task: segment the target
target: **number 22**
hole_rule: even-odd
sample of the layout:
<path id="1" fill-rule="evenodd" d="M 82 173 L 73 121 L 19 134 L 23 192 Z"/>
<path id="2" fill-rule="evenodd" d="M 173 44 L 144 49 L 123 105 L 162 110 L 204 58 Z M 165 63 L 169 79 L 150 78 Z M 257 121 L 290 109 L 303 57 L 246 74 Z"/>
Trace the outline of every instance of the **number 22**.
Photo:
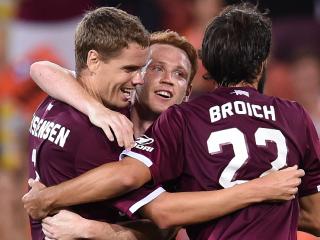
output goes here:
<path id="1" fill-rule="evenodd" d="M 246 182 L 248 180 L 238 180 L 232 181 L 236 173 L 245 163 L 248 158 L 248 152 L 246 140 L 245 136 L 243 132 L 236 128 L 232 128 L 223 130 L 220 131 L 212 132 L 208 138 L 207 143 L 209 154 L 213 155 L 222 152 L 221 146 L 223 145 L 232 144 L 234 152 L 234 156 L 231 160 L 227 166 L 223 171 L 219 179 L 219 184 L 225 188 L 228 188 L 238 184 Z M 277 147 L 277 158 L 273 161 L 271 163 L 272 168 L 265 172 L 260 175 L 260 177 L 266 175 L 270 172 L 279 170 L 287 165 L 286 161 L 287 159 L 287 152 L 288 152 L 285 138 L 280 130 L 264 128 L 258 128 L 255 134 L 255 141 L 258 147 L 259 146 L 267 147 L 267 141 L 271 141 L 275 143 Z"/>

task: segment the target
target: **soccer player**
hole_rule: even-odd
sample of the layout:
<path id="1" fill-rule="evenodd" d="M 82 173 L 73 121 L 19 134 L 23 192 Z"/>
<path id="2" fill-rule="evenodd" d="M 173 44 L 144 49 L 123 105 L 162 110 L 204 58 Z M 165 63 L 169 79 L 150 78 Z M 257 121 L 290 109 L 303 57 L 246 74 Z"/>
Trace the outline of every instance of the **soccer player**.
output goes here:
<path id="1" fill-rule="evenodd" d="M 197 68 L 196 66 L 197 58 L 195 49 L 185 39 L 174 32 L 169 31 L 151 34 L 150 44 L 151 58 L 144 77 L 144 84 L 137 87 L 135 98 L 131 111 L 131 120 L 133 120 L 135 136 L 140 137 L 145 131 L 159 115 L 169 107 L 186 100 L 191 91 L 192 80 Z M 199 212 L 198 204 L 204 206 L 206 214 L 211 218 L 219 216 L 242 206 L 244 201 L 239 195 L 240 191 L 235 188 L 230 191 L 229 199 L 236 199 L 236 204 L 231 202 L 227 207 L 223 206 L 228 202 L 228 199 L 222 197 L 224 193 L 219 193 L 219 195 L 208 195 L 208 193 L 201 194 L 201 198 L 204 202 L 195 202 L 195 197 L 198 194 L 192 194 L 191 198 L 184 194 L 176 199 L 173 198 L 174 194 L 166 193 L 162 193 L 157 199 L 149 204 L 145 201 L 146 206 L 141 208 L 143 213 L 158 223 L 161 227 L 165 227 L 178 224 L 176 218 L 180 216 L 185 222 L 179 222 L 182 224 L 190 221 L 197 221 L 198 217 L 193 214 Z M 54 217 L 49 217 L 43 220 L 43 228 L 46 235 L 52 238 L 68 237 L 73 238 L 85 237 L 108 238 L 108 225 L 100 222 L 86 220 L 75 214 L 66 211 L 62 211 Z M 73 95 L 74 87 L 66 85 L 69 81 L 76 82 L 71 78 L 69 72 L 56 65 L 49 63 L 35 63 L 32 68 L 31 73 L 37 82 L 53 95 L 61 97 L 67 100 L 69 94 Z M 77 99 L 76 106 L 81 109 L 84 96 L 73 97 Z M 181 202 L 182 197 L 190 198 L 189 209 Z M 251 189 L 241 189 L 246 192 L 245 197 L 249 200 L 248 196 L 250 192 L 254 192 L 255 186 L 250 186 Z M 265 194 L 260 185 L 254 194 L 256 199 L 261 193 Z M 125 201 L 129 202 L 135 199 L 134 194 L 124 196 Z M 175 203 L 181 208 L 176 209 L 172 209 Z M 181 211 L 176 211 L 180 209 L 185 211 L 182 217 L 181 216 Z M 221 200 L 214 200 L 214 196 L 218 196 Z M 146 140 L 146 137 L 141 137 L 139 141 Z M 126 214 L 131 215 L 133 212 L 129 210 Z M 268 182 L 259 182 L 264 186 Z M 282 194 L 277 193 L 278 189 L 274 189 L 273 193 Z M 211 211 L 206 209 L 213 206 Z M 110 111 L 106 117 L 110 118 Z M 62 91 L 60 95 L 56 91 Z M 97 106 L 97 104 L 92 104 L 92 106 Z M 271 181 L 277 180 L 269 178 Z M 165 208 L 162 206 L 169 206 Z"/>
<path id="2" fill-rule="evenodd" d="M 212 92 L 187 103 L 172 107 L 165 112 L 160 117 L 145 134 L 155 141 L 150 145 L 154 150 L 150 152 L 136 148 L 131 151 L 124 151 L 122 160 L 132 164 L 131 168 L 138 165 L 134 161 L 139 160 L 142 164 L 134 170 L 139 171 L 146 181 L 152 179 L 154 184 L 162 183 L 178 178 L 181 191 L 217 189 L 221 187 L 226 189 L 255 177 L 263 176 L 286 166 L 299 165 L 305 170 L 306 174 L 299 189 L 299 197 L 284 203 L 262 203 L 247 207 L 234 213 L 206 223 L 187 227 L 188 233 L 191 239 L 296 239 L 299 215 L 299 200 L 301 209 L 300 227 L 306 228 L 308 220 L 312 220 L 308 227 L 319 236 L 320 198 L 320 149 L 319 140 L 311 119 L 299 104 L 263 95 L 256 90 L 269 54 L 271 39 L 271 21 L 249 4 L 229 6 L 207 26 L 202 46 L 202 61 L 209 74 L 217 83 L 219 88 Z"/>
<path id="3" fill-rule="evenodd" d="M 134 90 L 136 84 L 142 84 L 141 70 L 147 61 L 149 53 L 149 34 L 137 18 L 118 9 L 104 7 L 87 13 L 78 25 L 75 36 L 76 76 L 78 81 L 90 95 L 110 108 L 119 110 L 129 106 L 130 92 Z M 49 97 L 44 100 L 35 113 L 29 131 L 29 164 L 31 177 L 38 179 L 49 186 L 71 179 L 93 168 L 117 158 L 121 149 L 115 142 L 108 142 L 100 128 L 98 128 L 91 124 L 87 117 L 65 103 Z M 103 220 L 113 223 L 117 221 L 118 213 L 109 202 L 101 202 L 73 207 L 74 211 L 89 218 Z M 40 221 L 31 220 L 33 240 L 44 239 Z M 130 121 L 124 118 L 123 123 L 129 125 Z"/>
<path id="4" fill-rule="evenodd" d="M 149 168 L 142 163 L 132 158 L 128 157 L 117 163 L 111 164 L 104 166 L 84 175 L 80 178 L 72 180 L 65 184 L 60 185 L 60 190 L 52 195 L 46 196 L 44 200 L 45 204 L 50 197 L 60 199 L 49 204 L 59 206 L 59 204 L 71 204 L 75 201 L 85 202 L 88 199 L 94 198 L 95 200 L 104 198 L 105 197 L 111 197 L 123 191 L 119 184 L 125 178 L 129 187 L 128 189 L 139 187 L 144 183 L 151 179 Z M 185 170 L 191 170 L 190 172 L 178 173 L 176 174 L 182 174 L 177 176 L 183 178 L 179 180 L 177 187 L 182 190 L 188 188 L 191 190 L 208 190 L 204 186 L 196 183 L 192 177 L 194 173 L 192 169 L 189 169 L 190 165 L 186 166 Z M 213 209 L 204 207 L 205 205 L 200 202 L 197 206 L 198 211 L 191 211 L 196 213 L 192 221 L 196 221 L 197 217 L 202 214 L 206 216 L 205 221 L 212 218 L 211 214 Z M 192 205 L 193 195 L 202 194 L 200 193 L 194 194 L 182 193 L 177 193 L 181 200 L 190 199 L 190 206 Z M 148 152 L 149 149 L 151 155 L 159 151 L 154 148 L 152 149 L 143 147 L 140 140 L 135 148 Z M 224 201 L 223 201 L 218 205 L 210 205 L 212 206 L 216 206 L 218 210 L 225 209 L 231 206 Z M 169 224 L 173 222 L 177 224 L 184 224 L 184 219 L 177 221 L 174 216 L 169 219 L 165 219 Z M 164 168 L 159 176 L 163 177 L 173 172 L 171 168 Z M 234 200 L 238 201 L 244 196 L 240 190 L 236 195 L 233 196 Z M 31 191 L 25 198 L 26 205 L 28 208 L 30 201 L 30 197 L 32 197 L 33 192 Z M 145 163 L 150 164 L 151 162 L 151 167 L 154 166 L 150 160 L 142 157 L 142 154 L 137 156 L 141 160 L 145 160 Z M 40 191 L 40 195 L 47 193 L 57 188 L 53 187 Z M 197 157 L 192 164 L 196 171 L 196 167 L 201 159 Z M 179 132 L 168 132 L 165 137 L 169 140 L 172 134 L 179 134 Z M 233 190 L 246 185 L 245 183 L 240 185 L 234 186 Z M 219 192 L 230 192 L 231 188 L 222 190 Z M 175 159 L 179 167 L 183 166 L 179 163 L 180 159 Z M 180 205 L 187 204 L 189 201 L 181 201 Z M 177 148 L 178 142 L 169 147 Z M 208 184 L 211 185 L 210 181 L 211 177 L 206 178 Z M 190 218 L 189 214 L 184 214 L 186 219 Z M 152 144 L 153 140 L 148 139 L 148 144 Z M 210 189 L 220 189 L 212 185 Z M 67 198 L 61 197 L 63 193 L 66 194 Z M 187 150 L 192 154 L 192 147 Z M 174 118 L 173 126 L 177 124 Z M 213 174 L 215 174 L 215 169 L 211 169 Z M 179 150 L 186 150 L 182 146 Z M 73 194 L 70 194 L 69 190 L 73 190 Z M 206 192 L 201 193 L 205 195 L 209 193 Z M 187 213 L 190 209 L 185 209 Z M 127 154 L 134 153 L 132 152 L 127 152 Z M 175 165 L 174 160 L 171 164 Z M 185 212 L 179 212 L 183 215 Z M 205 157 L 204 153 L 201 157 Z M 181 161 L 185 161 L 182 157 Z M 164 195 L 162 193 L 159 198 Z M 201 118 L 201 115 L 196 115 Z M 163 119 L 161 116 L 159 120 Z M 157 122 L 154 126 L 157 126 Z M 47 212 L 47 209 L 43 210 Z M 182 125 L 183 121 L 180 122 Z M 77 188 L 73 187 L 77 186 Z M 123 173 L 125 174 L 118 174 Z"/>

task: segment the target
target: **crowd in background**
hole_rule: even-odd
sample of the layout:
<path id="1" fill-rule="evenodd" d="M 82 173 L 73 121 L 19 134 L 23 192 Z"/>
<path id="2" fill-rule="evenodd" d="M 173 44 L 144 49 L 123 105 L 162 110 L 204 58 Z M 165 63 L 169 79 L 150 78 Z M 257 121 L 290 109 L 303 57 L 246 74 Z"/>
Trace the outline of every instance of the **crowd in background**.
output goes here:
<path id="1" fill-rule="evenodd" d="M 201 49 L 201 42 L 206 24 L 213 17 L 226 5 L 239 1 L 207 0 L 129 0 L 124 1 L 114 0 L 76 0 L 1 0 L 0 5 L 0 179 L 0 240 L 21 240 L 28 239 L 29 233 L 27 217 L 24 211 L 20 200 L 27 188 L 27 133 L 32 113 L 45 95 L 31 80 L 29 76 L 29 67 L 31 63 L 40 60 L 49 60 L 71 69 L 74 68 L 74 51 L 73 36 L 76 25 L 86 10 L 101 6 L 116 6 L 140 17 L 144 25 L 151 31 L 170 29 L 174 30 L 185 36 L 197 49 Z M 259 6 L 262 10 L 268 8 L 273 21 L 273 39 L 272 54 L 269 58 L 265 89 L 266 94 L 297 101 L 304 106 L 310 114 L 319 134 L 320 132 L 320 0 L 301 1 L 297 0 L 259 0 Z M 201 77 L 206 73 L 201 64 L 193 85 L 193 96 L 212 90 L 215 86 Z"/>

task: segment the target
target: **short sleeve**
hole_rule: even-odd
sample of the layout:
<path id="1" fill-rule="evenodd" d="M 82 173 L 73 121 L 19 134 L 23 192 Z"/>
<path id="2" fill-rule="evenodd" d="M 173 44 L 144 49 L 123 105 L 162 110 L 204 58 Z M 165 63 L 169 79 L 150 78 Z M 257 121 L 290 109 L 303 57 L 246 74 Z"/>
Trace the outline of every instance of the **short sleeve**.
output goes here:
<path id="1" fill-rule="evenodd" d="M 181 111 L 177 106 L 173 106 L 163 113 L 161 115 L 153 125 L 147 130 L 145 134 L 136 140 L 135 147 L 130 151 L 123 151 L 120 156 L 122 160 L 125 156 L 129 156 L 138 160 L 145 164 L 150 170 L 155 185 L 174 179 L 181 175 L 184 163 L 183 150 L 184 150 L 183 139 L 185 126 L 185 122 Z"/>
<path id="2" fill-rule="evenodd" d="M 302 182 L 299 189 L 299 193 L 301 197 L 319 192 L 320 192 L 320 149 L 319 138 L 313 123 L 311 119 L 305 111 L 302 111 L 305 119 L 306 131 L 306 148 L 301 167 L 305 170 L 305 175 L 302 179 Z"/>
<path id="3" fill-rule="evenodd" d="M 136 219 L 139 218 L 138 210 L 149 203 L 155 199 L 164 192 L 165 192 L 165 189 L 160 186 L 153 187 L 143 186 L 143 187 L 119 197 L 112 200 L 110 203 L 120 211 L 125 214 L 132 219 Z"/>

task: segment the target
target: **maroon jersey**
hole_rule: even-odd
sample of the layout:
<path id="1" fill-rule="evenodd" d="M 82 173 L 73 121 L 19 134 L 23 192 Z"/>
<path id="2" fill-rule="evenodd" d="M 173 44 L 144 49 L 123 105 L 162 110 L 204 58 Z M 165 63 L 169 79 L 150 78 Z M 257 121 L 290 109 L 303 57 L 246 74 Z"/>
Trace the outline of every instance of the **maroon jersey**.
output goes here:
<path id="1" fill-rule="evenodd" d="M 152 201 L 156 198 L 161 194 L 166 191 L 162 186 L 144 186 L 140 188 L 124 195 L 113 200 L 112 203 L 116 208 L 120 210 L 123 215 L 125 215 L 131 219 L 138 219 L 141 217 L 138 210 Z"/>
<path id="2" fill-rule="evenodd" d="M 136 144 L 132 151 L 124 151 L 122 155 L 127 155 L 135 158 L 146 164 L 150 169 L 154 182 L 158 184 L 174 179 L 178 179 L 178 191 L 188 191 L 215 190 L 230 187 L 261 176 L 288 166 L 297 165 L 305 170 L 306 174 L 302 181 L 299 191 L 299 197 L 315 193 L 320 191 L 320 181 L 319 140 L 313 125 L 309 117 L 297 103 L 263 95 L 252 88 L 225 88 L 221 87 L 211 93 L 198 98 L 191 102 L 171 107 L 162 115 Z M 298 199 L 281 203 L 262 203 L 251 206 L 224 217 L 202 224 L 194 225 L 187 228 L 189 236 L 193 239 L 266 239 L 292 240 L 296 238 L 297 222 L 299 213 Z"/>
<path id="3" fill-rule="evenodd" d="M 92 125 L 87 117 L 72 107 L 60 101 L 48 97 L 40 106 L 33 117 L 29 131 L 29 167 L 30 177 L 38 179 L 47 186 L 52 186 L 73 178 L 91 169 L 99 166 L 105 163 L 117 161 L 122 150 L 115 142 L 110 142 L 105 136 L 102 130 Z M 130 202 L 120 199 L 117 201 L 105 201 L 94 203 L 75 206 L 70 209 L 87 218 L 114 223 L 119 220 L 119 211 L 113 207 L 117 203 L 120 210 L 127 213 L 134 203 L 140 200 L 146 196 L 141 194 L 141 197 L 136 194 L 134 199 L 133 197 Z M 39 221 L 32 221 L 32 232 L 33 240 L 45 239 Z"/>

